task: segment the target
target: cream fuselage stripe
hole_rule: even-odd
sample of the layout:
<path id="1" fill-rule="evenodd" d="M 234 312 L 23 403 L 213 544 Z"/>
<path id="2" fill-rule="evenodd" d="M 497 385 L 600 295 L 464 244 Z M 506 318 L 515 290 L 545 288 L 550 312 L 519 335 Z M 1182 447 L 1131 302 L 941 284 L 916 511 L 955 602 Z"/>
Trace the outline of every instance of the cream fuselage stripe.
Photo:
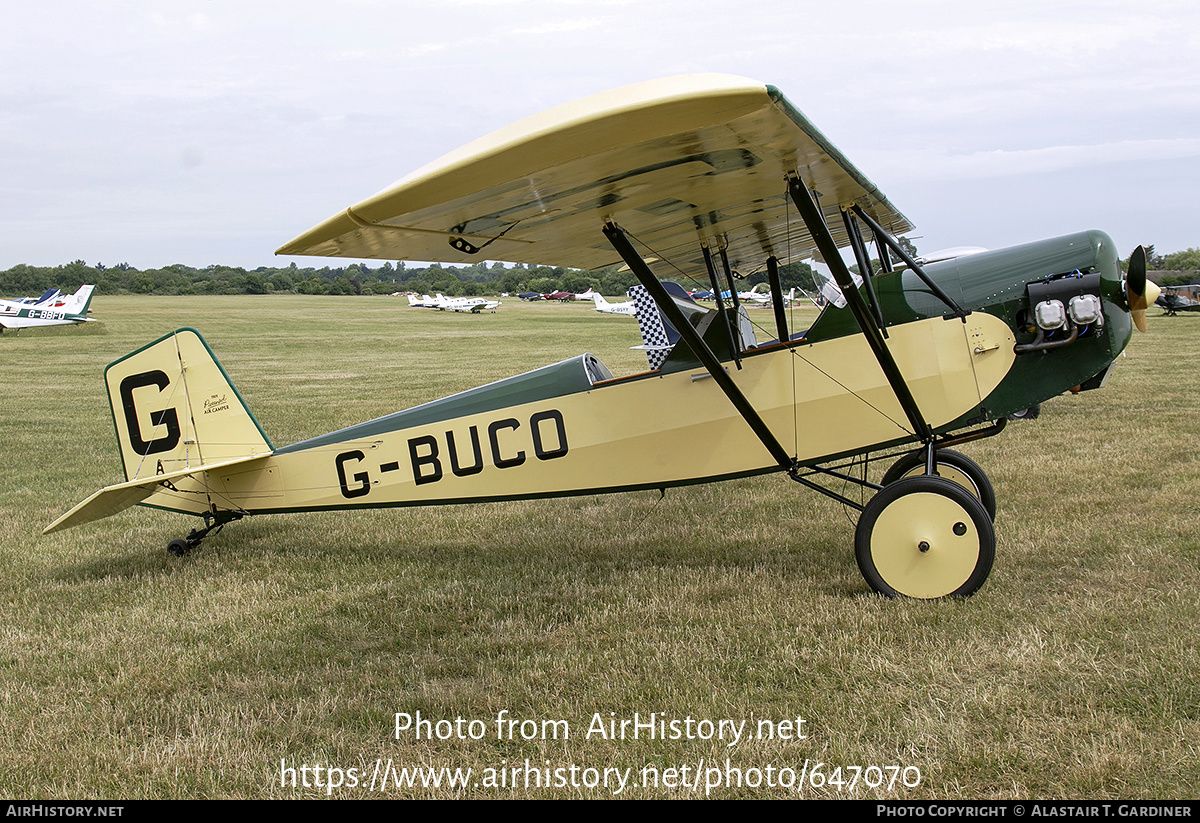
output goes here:
<path id="1" fill-rule="evenodd" d="M 677 485 L 775 470 L 778 466 L 714 381 L 692 379 L 703 371 L 693 370 L 607 382 L 601 386 L 436 421 L 329 442 L 323 440 L 306 449 L 275 452 L 259 469 L 235 469 L 204 484 L 175 483 L 181 493 L 159 492 L 147 504 L 188 510 L 187 492 L 205 488 L 222 507 L 261 512 L 321 508 L 409 506 L 479 500 L 525 498 Z M 732 372 L 739 386 L 781 443 L 794 444 L 796 459 L 802 463 L 911 437 L 901 426 L 903 413 L 860 335 L 811 344 L 783 347 L 745 357 L 742 370 Z M 1010 345 L 978 347 L 979 334 L 997 340 L 1012 339 L 1007 326 L 997 318 L 977 312 L 971 316 L 971 331 L 961 322 L 937 318 L 891 327 L 889 344 L 918 402 L 933 426 L 946 425 L 971 410 L 1006 376 L 1014 356 Z"/>
<path id="2" fill-rule="evenodd" d="M 419 486 L 438 482 L 444 478 L 446 461 L 453 476 L 461 478 L 479 474 L 485 469 L 485 463 L 478 425 L 471 425 L 468 429 L 472 459 L 469 465 L 462 462 L 453 430 L 447 430 L 443 441 L 433 433 L 407 438 L 407 447 L 414 485 Z M 563 413 L 555 409 L 534 413 L 528 420 L 532 451 L 535 459 L 545 461 L 565 457 L 569 449 Z M 513 468 L 524 464 L 528 456 L 519 439 L 509 436 L 522 428 L 520 420 L 509 417 L 489 423 L 486 428 L 486 438 L 492 466 L 499 469 Z M 367 455 L 358 448 L 338 453 L 334 460 L 340 490 L 343 497 L 349 500 L 368 495 L 372 485 L 369 472 L 359 470 Z M 400 460 L 379 463 L 380 475 L 400 470 Z M 543 432 L 543 423 L 552 423 L 553 441 L 548 441 Z"/>

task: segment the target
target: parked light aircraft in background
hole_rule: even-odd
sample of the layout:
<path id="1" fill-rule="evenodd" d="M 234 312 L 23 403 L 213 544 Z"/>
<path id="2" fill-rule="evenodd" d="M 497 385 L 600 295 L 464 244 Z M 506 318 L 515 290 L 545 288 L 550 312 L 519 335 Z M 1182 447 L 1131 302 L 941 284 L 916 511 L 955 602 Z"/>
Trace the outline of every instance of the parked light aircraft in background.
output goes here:
<path id="1" fill-rule="evenodd" d="M 410 307 L 437 309 L 437 310 L 470 313 L 479 313 L 484 310 L 494 312 L 497 307 L 501 305 L 501 301 L 494 301 L 479 297 L 470 297 L 448 298 L 439 293 L 434 297 L 409 295 L 408 298 Z"/>
<path id="2" fill-rule="evenodd" d="M 94 285 L 83 285 L 72 295 L 63 295 L 56 289 L 49 290 L 36 300 L 28 298 L 12 301 L 0 300 L 0 330 L 57 325 L 69 325 L 95 321 L 87 316 L 94 289 Z"/>
<path id="3" fill-rule="evenodd" d="M 594 270 L 624 262 L 678 341 L 644 339 L 652 370 L 618 377 L 588 354 L 278 449 L 271 444 L 197 331 L 181 329 L 111 364 L 104 373 L 127 480 L 93 494 L 47 527 L 48 532 L 102 518 L 136 503 L 201 517 L 205 523 L 169 546 L 184 554 L 215 530 L 248 515 L 330 509 L 414 506 L 657 489 L 777 472 L 858 512 L 854 555 L 869 586 L 887 595 L 926 598 L 969 595 L 983 584 L 993 565 L 995 494 L 982 468 L 950 447 L 1000 433 L 1009 414 L 1073 389 L 1099 389 L 1156 295 L 1145 276 L 1145 254 L 1136 250 L 1124 281 L 1113 241 L 1094 230 L 921 266 L 895 240 L 913 225 L 774 87 L 722 74 L 651 80 L 543 112 L 466 146 L 318 225 L 280 248 L 279 253 L 470 264 L 483 259 Z M 828 265 L 846 306 L 828 305 L 807 329 L 789 328 L 779 283 L 779 265 L 818 256 Z M 717 294 L 733 287 L 732 271 L 768 273 L 772 311 L 759 329 L 735 300 L 685 310 L 651 268 L 701 279 Z M 905 269 L 872 268 L 868 239 L 906 262 Z M 893 465 L 877 483 L 853 467 L 886 458 Z M 856 284 L 841 256 L 851 249 L 864 277 Z M 870 498 L 845 493 L 851 483 Z"/>
<path id="4" fill-rule="evenodd" d="M 591 287 L 584 293 L 575 293 L 568 291 L 561 290 L 549 293 L 543 295 L 543 299 L 550 301 L 568 302 L 581 301 L 588 301 L 593 299 L 595 293 Z"/>
<path id="5" fill-rule="evenodd" d="M 1175 316 L 1179 312 L 1200 312 L 1200 302 L 1196 298 L 1200 291 L 1200 287 L 1194 286 L 1165 287 L 1154 303 L 1165 310 L 1165 316 Z"/>
<path id="6" fill-rule="evenodd" d="M 631 300 L 620 303 L 610 303 L 602 296 L 598 294 L 594 294 L 592 299 L 595 305 L 595 310 L 599 312 L 613 314 L 633 316 L 636 312 L 633 301 Z"/>
<path id="7" fill-rule="evenodd" d="M 469 313 L 479 313 L 486 310 L 492 312 L 500 305 L 502 301 L 495 301 L 480 297 L 465 297 L 447 298 L 440 294 L 436 295 L 437 303 L 436 307 L 440 310 Z"/>
<path id="8" fill-rule="evenodd" d="M 765 304 L 771 302 L 772 296 L 768 293 L 759 291 L 763 284 L 757 284 L 748 292 L 738 292 L 739 299 L 744 302 L 751 302 Z"/>

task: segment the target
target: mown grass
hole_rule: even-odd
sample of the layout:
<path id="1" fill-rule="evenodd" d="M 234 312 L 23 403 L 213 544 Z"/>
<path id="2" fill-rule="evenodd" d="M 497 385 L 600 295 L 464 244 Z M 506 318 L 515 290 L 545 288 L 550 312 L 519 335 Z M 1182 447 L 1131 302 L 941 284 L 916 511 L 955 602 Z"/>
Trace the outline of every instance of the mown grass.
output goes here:
<path id="1" fill-rule="evenodd" d="M 811 767 L 910 766 L 921 770 L 917 787 L 805 786 L 799 789 L 723 785 L 711 797 L 1193 798 L 1200 794 L 1200 658 L 1194 638 L 1200 612 L 1200 420 L 1196 419 L 1200 317 L 1152 318 L 1105 390 L 1051 400 L 1038 421 L 1013 423 L 1002 436 L 964 448 L 990 472 L 999 499 L 996 569 L 977 596 L 961 602 L 893 602 L 870 595 L 852 559 L 852 521 L 840 506 L 776 476 L 656 493 L 424 509 L 277 516 L 236 522 L 182 561 L 166 555 L 164 544 L 192 526 L 180 516 L 136 508 L 101 522 L 45 537 L 40 528 L 95 489 L 122 479 L 101 374 L 106 364 L 180 325 L 199 328 L 277 446 L 588 350 L 620 374 L 644 368 L 633 319 L 597 315 L 585 306 L 505 304 L 495 315 L 470 316 L 411 310 L 394 298 L 100 298 L 93 305 L 101 325 L 1 336 L 0 487 L 0 794 L 26 798 L 324 797 L 328 789 L 281 782 L 281 765 L 373 769 L 376 762 L 460 768 L 516 767 L 622 769 L 715 766 L 758 770 Z M 608 740 L 585 734 L 593 717 L 629 719 L 636 713 L 671 719 L 805 721 L 800 740 Z M 609 797 L 605 786 L 487 787 L 338 789 L 334 797 Z M 417 740 L 411 732 L 394 733 L 395 714 L 487 723 L 485 739 Z M 496 739 L 494 721 L 502 710 L 517 721 L 567 720 L 571 738 Z M 704 797 L 701 789 L 628 787 L 623 797 Z"/>

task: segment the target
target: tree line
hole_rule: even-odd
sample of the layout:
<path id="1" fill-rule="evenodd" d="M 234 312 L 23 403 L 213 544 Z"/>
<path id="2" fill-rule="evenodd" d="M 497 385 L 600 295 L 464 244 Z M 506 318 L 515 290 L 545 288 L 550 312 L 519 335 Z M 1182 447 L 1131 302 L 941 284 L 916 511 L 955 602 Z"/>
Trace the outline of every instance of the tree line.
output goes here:
<path id="1" fill-rule="evenodd" d="M 1156 279 L 1159 284 L 1165 286 L 1200 284 L 1200 248 L 1190 248 L 1184 251 L 1175 252 L 1164 256 L 1156 253 L 1153 245 L 1145 246 L 1147 254 L 1147 265 L 1149 270 L 1170 272 Z"/>
<path id="2" fill-rule="evenodd" d="M 252 270 L 220 265 L 196 268 L 177 263 L 161 268 L 140 270 L 124 263 L 112 266 L 78 260 L 61 266 L 41 267 L 20 264 L 0 273 L 0 296 L 37 296 L 52 288 L 70 293 L 83 284 L 94 284 L 100 294 L 208 295 L 221 294 L 302 294 L 364 295 L 403 292 L 468 296 L 564 291 L 583 292 L 591 288 L 604 295 L 622 295 L 638 281 L 631 271 L 616 266 L 595 270 L 482 262 L 466 266 L 443 266 L 439 264 L 413 268 L 403 263 L 385 262 L 375 267 L 361 261 L 341 267 L 302 268 L 293 263 L 285 267 L 260 267 Z M 785 291 L 793 286 L 810 290 L 815 287 L 813 270 L 804 262 L 779 267 Z M 739 290 L 768 280 L 764 271 L 740 280 Z M 682 283 L 691 290 L 708 288 L 707 283 Z"/>
<path id="3" fill-rule="evenodd" d="M 260 267 L 252 270 L 220 265 L 196 268 L 177 263 L 161 268 L 140 270 L 124 263 L 112 266 L 78 260 L 61 266 L 39 267 L 20 264 L 0 273 L 0 297 L 37 296 L 51 288 L 70 293 L 85 283 L 95 285 L 100 294 L 208 295 L 219 294 L 262 294 L 363 295 L 408 292 L 454 296 L 471 296 L 563 291 L 583 292 L 590 288 L 604 295 L 621 295 L 638 282 L 632 272 L 617 266 L 596 270 L 483 262 L 466 266 L 412 266 L 388 261 L 374 267 L 370 263 L 358 262 L 338 267 Z M 1160 256 L 1152 245 L 1147 247 L 1149 269 L 1169 273 L 1157 279 L 1161 285 L 1180 285 L 1200 281 L 1200 247 Z M 809 264 L 801 262 L 780 266 L 780 276 L 784 291 L 794 287 L 813 293 L 819 288 L 818 277 Z M 748 289 L 767 280 L 766 271 L 759 271 L 739 281 L 738 289 Z M 708 282 L 680 282 L 688 290 L 707 290 Z"/>

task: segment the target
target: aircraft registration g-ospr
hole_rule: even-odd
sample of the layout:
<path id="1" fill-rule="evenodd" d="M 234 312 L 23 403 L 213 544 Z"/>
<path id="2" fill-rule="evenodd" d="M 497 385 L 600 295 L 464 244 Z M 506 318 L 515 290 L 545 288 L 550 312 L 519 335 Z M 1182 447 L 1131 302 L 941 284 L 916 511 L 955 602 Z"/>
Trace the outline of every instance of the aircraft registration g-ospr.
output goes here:
<path id="1" fill-rule="evenodd" d="M 1008 416 L 1069 390 L 1100 388 L 1154 296 L 1146 283 L 1144 253 L 1134 252 L 1125 281 L 1112 240 L 1095 230 L 921 265 L 894 239 L 913 225 L 775 88 L 735 77 L 703 75 L 658 80 L 605 93 L 535 115 L 449 154 L 285 244 L 278 253 L 470 263 L 482 259 L 592 269 L 623 263 L 636 274 L 654 317 L 643 317 L 650 371 L 616 377 L 590 353 L 289 446 L 273 447 L 197 331 L 181 329 L 110 365 L 105 375 L 127 481 L 99 491 L 46 528 L 48 532 L 103 517 L 136 503 L 202 517 L 204 524 L 168 547 L 183 554 L 214 530 L 247 515 L 364 507 L 397 507 L 657 489 L 776 472 L 859 510 L 854 553 L 869 586 L 887 595 L 926 598 L 969 595 L 986 580 L 994 559 L 995 495 L 983 469 L 950 446 L 999 433 Z M 843 293 L 806 329 L 789 328 L 778 276 L 779 265 L 821 255 Z M 732 271 L 768 273 L 774 310 L 761 340 L 735 295 Z M 652 267 L 695 273 L 717 296 L 715 309 L 687 306 L 660 283 Z M 851 472 L 864 457 L 895 461 L 877 484 Z M 856 482 L 872 493 L 864 506 L 832 489 Z M 848 246 L 866 275 L 859 286 L 841 257 Z M 880 249 L 880 268 L 873 269 L 866 241 Z"/>

